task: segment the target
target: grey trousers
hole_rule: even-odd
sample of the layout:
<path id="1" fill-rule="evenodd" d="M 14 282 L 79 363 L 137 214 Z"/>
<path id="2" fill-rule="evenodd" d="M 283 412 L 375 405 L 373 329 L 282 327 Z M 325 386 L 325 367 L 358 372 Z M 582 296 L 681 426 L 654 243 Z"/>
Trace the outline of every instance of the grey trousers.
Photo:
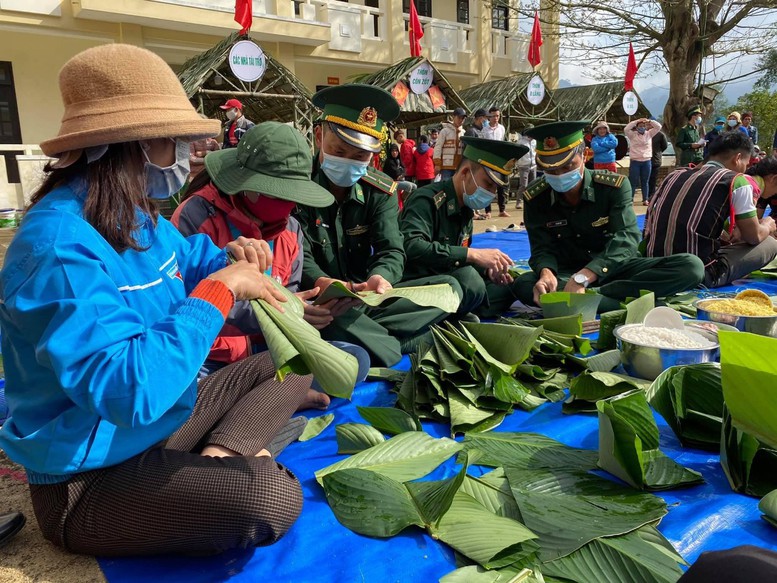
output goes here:
<path id="1" fill-rule="evenodd" d="M 722 247 L 719 251 L 717 259 L 705 267 L 705 275 L 703 283 L 708 288 L 722 287 L 763 267 L 777 257 L 777 239 L 770 236 L 757 245 L 753 246 L 746 243 L 738 243 Z"/>
<path id="2" fill-rule="evenodd" d="M 312 380 L 310 376 L 288 375 L 282 384 L 275 380 L 275 368 L 269 353 L 265 352 L 226 366 L 200 382 L 194 411 L 188 421 L 164 442 L 117 465 L 76 474 L 67 481 L 53 484 L 30 484 L 33 508 L 42 532 L 47 539 L 70 552 L 106 556 L 120 556 L 166 554 L 209 555 L 232 549 L 272 544 L 287 532 L 302 509 L 302 492 L 296 477 L 271 457 L 253 457 L 269 443 L 303 401 Z M 234 457 L 212 457 L 198 455 L 205 444 L 223 445 L 242 455 Z"/>

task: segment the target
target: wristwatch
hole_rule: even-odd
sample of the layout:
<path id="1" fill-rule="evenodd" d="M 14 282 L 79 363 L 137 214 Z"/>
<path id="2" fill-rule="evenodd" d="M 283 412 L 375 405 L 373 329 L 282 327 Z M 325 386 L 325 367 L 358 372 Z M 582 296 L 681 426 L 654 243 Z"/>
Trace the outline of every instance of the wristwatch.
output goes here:
<path id="1" fill-rule="evenodd" d="M 583 286 L 584 288 L 588 288 L 590 281 L 589 277 L 582 273 L 575 273 L 572 278 L 574 282 L 578 284 Z"/>

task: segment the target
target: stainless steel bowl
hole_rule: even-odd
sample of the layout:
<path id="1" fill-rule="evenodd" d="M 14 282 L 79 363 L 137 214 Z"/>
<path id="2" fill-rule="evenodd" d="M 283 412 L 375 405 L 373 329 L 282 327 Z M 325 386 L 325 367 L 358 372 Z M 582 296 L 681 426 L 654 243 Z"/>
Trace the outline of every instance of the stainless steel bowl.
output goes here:
<path id="1" fill-rule="evenodd" d="M 670 366 L 693 364 L 708 362 L 715 362 L 719 360 L 719 346 L 716 332 L 694 323 L 684 322 L 686 328 L 705 337 L 716 344 L 710 348 L 682 349 L 658 348 L 641 344 L 622 339 L 622 331 L 632 328 L 642 326 L 642 324 L 629 324 L 616 327 L 614 332 L 621 355 L 621 361 L 625 370 L 630 375 L 652 381 Z"/>
<path id="2" fill-rule="evenodd" d="M 729 325 L 734 327 L 740 331 L 777 338 L 777 313 L 773 316 L 741 316 L 707 310 L 704 306 L 711 301 L 719 299 L 731 299 L 729 298 L 707 298 L 698 301 L 694 304 L 697 310 L 697 318 L 701 320 L 715 322 Z"/>

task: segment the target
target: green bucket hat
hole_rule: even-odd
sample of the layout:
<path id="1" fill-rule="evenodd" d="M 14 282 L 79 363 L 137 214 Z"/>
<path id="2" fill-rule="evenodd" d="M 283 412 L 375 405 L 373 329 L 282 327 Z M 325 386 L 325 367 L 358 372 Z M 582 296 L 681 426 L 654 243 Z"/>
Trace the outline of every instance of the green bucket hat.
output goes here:
<path id="1" fill-rule="evenodd" d="M 325 207 L 334 203 L 334 198 L 326 189 L 311 181 L 312 157 L 310 147 L 302 135 L 295 129 L 283 123 L 269 121 L 258 124 L 243 135 L 237 148 L 233 148 L 212 152 L 205 157 L 204 162 L 206 169 L 214 184 L 224 193 L 232 195 L 245 191 L 257 192 L 311 207 Z"/>

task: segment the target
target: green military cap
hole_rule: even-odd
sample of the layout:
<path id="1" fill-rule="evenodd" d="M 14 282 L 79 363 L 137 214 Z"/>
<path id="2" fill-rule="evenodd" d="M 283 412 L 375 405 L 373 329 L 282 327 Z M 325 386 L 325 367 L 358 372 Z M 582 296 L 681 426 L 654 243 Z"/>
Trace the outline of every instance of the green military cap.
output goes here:
<path id="1" fill-rule="evenodd" d="M 562 121 L 536 126 L 525 131 L 524 135 L 535 139 L 537 143 L 536 150 L 536 160 L 538 165 L 544 168 L 555 168 L 563 166 L 572 158 L 575 150 L 584 140 L 582 130 L 592 122 L 586 121 Z"/>
<path id="2" fill-rule="evenodd" d="M 312 99 L 314 105 L 324 111 L 320 119 L 329 123 L 331 129 L 347 143 L 360 149 L 375 153 L 380 152 L 387 131 L 384 124 L 397 118 L 401 109 L 395 98 L 388 92 L 375 86 L 363 84 L 347 84 L 338 86 L 328 87 L 317 92 Z"/>
<path id="3" fill-rule="evenodd" d="M 463 157 L 478 163 L 483 166 L 490 178 L 499 186 L 507 186 L 508 178 L 516 166 L 517 160 L 529 152 L 529 148 L 511 142 L 471 137 L 462 137 L 461 140 L 465 145 Z"/>
<path id="4" fill-rule="evenodd" d="M 689 118 L 695 114 L 699 114 L 703 115 L 703 111 L 699 105 L 695 105 L 688 110 L 685 117 Z"/>

